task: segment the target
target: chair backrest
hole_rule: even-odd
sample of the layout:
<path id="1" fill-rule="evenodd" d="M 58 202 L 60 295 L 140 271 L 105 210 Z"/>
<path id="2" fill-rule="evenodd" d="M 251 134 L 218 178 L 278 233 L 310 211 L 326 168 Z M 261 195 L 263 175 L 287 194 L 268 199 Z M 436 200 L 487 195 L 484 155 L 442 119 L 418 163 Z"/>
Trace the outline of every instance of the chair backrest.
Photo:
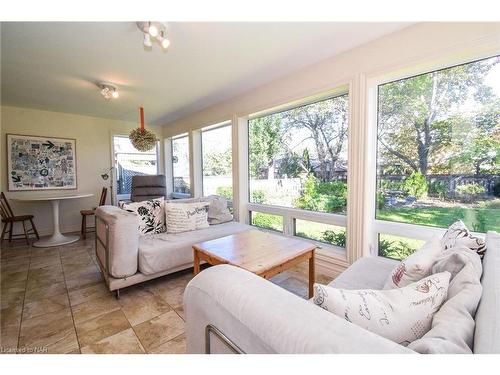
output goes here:
<path id="1" fill-rule="evenodd" d="M 105 187 L 102 188 L 100 199 L 99 202 L 99 206 L 101 206 L 105 205 L 106 201 L 107 193 L 107 188 Z"/>
<path id="2" fill-rule="evenodd" d="M 12 218 L 14 215 L 12 210 L 4 193 L 2 191 L 0 194 L 0 213 L 2 220 L 6 220 Z"/>
<path id="3" fill-rule="evenodd" d="M 164 175 L 154 175 L 152 176 L 133 176 L 132 179 L 131 191 L 131 195 L 130 199 L 135 202 L 140 201 L 156 198 L 162 197 L 166 198 L 166 179 Z"/>

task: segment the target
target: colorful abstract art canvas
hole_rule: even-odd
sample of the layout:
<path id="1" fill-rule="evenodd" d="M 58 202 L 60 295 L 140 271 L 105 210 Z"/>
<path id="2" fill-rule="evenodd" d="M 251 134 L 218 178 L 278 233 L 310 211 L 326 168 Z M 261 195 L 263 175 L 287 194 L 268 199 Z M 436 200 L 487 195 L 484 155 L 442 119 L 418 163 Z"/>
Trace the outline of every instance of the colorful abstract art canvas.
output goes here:
<path id="1" fill-rule="evenodd" d="M 72 139 L 7 134 L 7 141 L 8 183 L 9 191 L 67 189 L 77 189 L 76 163 L 76 141 Z"/>

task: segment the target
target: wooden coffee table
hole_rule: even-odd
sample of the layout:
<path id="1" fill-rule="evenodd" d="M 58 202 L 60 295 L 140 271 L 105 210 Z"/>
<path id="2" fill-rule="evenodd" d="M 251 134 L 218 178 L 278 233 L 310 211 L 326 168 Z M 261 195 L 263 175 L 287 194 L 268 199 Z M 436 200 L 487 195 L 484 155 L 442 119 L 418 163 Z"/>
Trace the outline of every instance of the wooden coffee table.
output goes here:
<path id="1" fill-rule="evenodd" d="M 212 240 L 203 242 L 193 245 L 194 255 L 194 275 L 198 274 L 200 270 L 200 260 L 204 261 L 212 265 L 225 264 L 233 265 L 244 269 L 262 277 L 268 279 L 304 261 L 309 260 L 309 297 L 313 297 L 313 286 L 315 279 L 315 253 L 316 245 L 296 238 L 292 238 L 257 230 L 250 230 Z"/>

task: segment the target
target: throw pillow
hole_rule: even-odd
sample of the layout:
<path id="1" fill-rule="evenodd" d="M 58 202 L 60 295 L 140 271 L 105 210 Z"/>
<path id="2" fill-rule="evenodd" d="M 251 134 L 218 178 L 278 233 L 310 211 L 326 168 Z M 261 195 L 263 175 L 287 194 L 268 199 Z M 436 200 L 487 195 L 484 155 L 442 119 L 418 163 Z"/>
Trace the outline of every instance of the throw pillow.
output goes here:
<path id="1" fill-rule="evenodd" d="M 230 212 L 228 208 L 228 204 L 226 198 L 222 196 L 213 195 L 206 198 L 210 202 L 208 212 L 208 220 L 210 225 L 220 224 L 222 223 L 229 222 L 233 220 L 233 216 Z M 204 200 L 205 198 L 201 198 Z"/>
<path id="2" fill-rule="evenodd" d="M 387 290 L 354 290 L 338 289 L 318 284 L 314 285 L 314 303 L 328 311 L 344 318 L 348 321 L 370 331 L 402 345 L 406 346 L 415 340 L 420 338 L 430 330 L 433 316 L 439 309 L 441 305 L 446 299 L 450 276 L 450 272 L 442 272 L 428 277 L 402 288 Z"/>
<path id="3" fill-rule="evenodd" d="M 165 221 L 164 198 L 157 198 L 155 199 L 137 202 L 125 203 L 120 207 L 129 212 L 133 212 L 139 215 L 140 220 L 138 229 L 140 234 L 147 235 L 161 233 L 165 232 Z"/>
<path id="4" fill-rule="evenodd" d="M 167 228 L 167 233 L 177 233 L 195 230 L 209 227 L 208 220 L 208 210 L 209 202 L 195 202 L 193 203 L 165 203 L 166 222 Z"/>
<path id="5" fill-rule="evenodd" d="M 222 223 L 229 222 L 233 220 L 233 216 L 228 209 L 227 200 L 225 197 L 216 195 L 210 195 L 210 196 L 198 198 L 176 199 L 172 199 L 167 202 L 172 203 L 178 204 L 187 203 L 209 202 L 208 215 L 208 221 L 210 225 L 220 224 Z"/>
<path id="6" fill-rule="evenodd" d="M 406 286 L 421 279 L 430 275 L 433 264 L 442 252 L 442 247 L 440 238 L 436 236 L 424 244 L 419 250 L 409 256 L 398 265 L 394 269 L 389 276 L 385 284 L 383 289 L 392 289 Z"/>
<path id="7" fill-rule="evenodd" d="M 442 244 L 445 250 L 451 249 L 451 248 L 463 245 L 476 252 L 480 257 L 482 259 L 486 250 L 486 244 L 484 239 L 472 235 L 468 229 L 463 222 L 460 220 L 452 224 L 448 229 L 443 236 L 442 240 Z"/>

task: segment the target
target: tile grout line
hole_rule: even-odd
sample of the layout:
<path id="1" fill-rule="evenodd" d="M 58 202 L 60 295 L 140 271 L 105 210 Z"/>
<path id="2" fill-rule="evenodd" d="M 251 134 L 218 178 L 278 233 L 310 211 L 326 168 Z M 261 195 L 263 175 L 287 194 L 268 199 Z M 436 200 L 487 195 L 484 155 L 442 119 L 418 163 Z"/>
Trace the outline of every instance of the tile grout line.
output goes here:
<path id="1" fill-rule="evenodd" d="M 31 243 L 30 242 L 29 251 L 29 255 L 28 268 L 25 286 L 24 292 L 24 296 L 21 310 L 21 314 L 19 326 L 18 331 L 18 338 L 16 348 L 20 350 L 20 345 L 21 329 L 23 321 L 24 310 L 26 298 L 28 284 L 29 280 L 29 276 L 31 267 L 32 249 Z"/>
<path id="2" fill-rule="evenodd" d="M 151 348 L 152 350 L 159 347 L 176 339 L 183 335 L 185 335 L 185 332 L 182 333 L 167 341 Z M 154 354 L 156 353 L 147 352 L 147 354 Z M 167 354 L 174 354 L 172 353 L 164 353 Z"/>
<path id="3" fill-rule="evenodd" d="M 70 311 L 76 338 L 78 347 L 78 351 L 79 351 L 81 355 L 81 347 L 77 329 L 76 326 L 74 317 L 73 313 L 73 309 L 71 303 L 69 292 L 66 281 L 66 273 L 65 273 L 63 264 L 61 256 L 60 247 L 58 247 L 59 260 L 60 260 L 63 275 L 64 283 L 68 300 L 69 306 Z"/>

